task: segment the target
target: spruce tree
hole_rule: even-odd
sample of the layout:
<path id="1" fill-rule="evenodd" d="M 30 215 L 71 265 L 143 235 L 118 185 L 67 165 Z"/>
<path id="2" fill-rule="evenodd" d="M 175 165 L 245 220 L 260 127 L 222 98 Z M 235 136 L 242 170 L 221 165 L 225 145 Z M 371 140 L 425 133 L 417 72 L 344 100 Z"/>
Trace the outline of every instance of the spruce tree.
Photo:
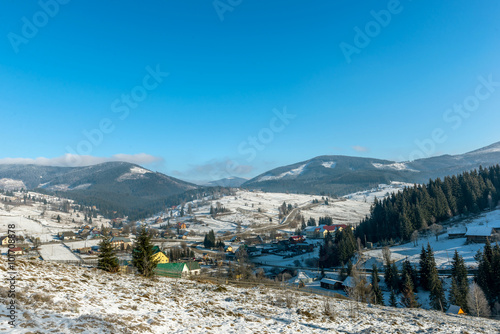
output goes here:
<path id="1" fill-rule="evenodd" d="M 458 251 L 456 249 L 455 251 L 452 263 L 452 284 L 450 292 L 449 301 L 450 304 L 460 306 L 466 313 L 468 312 L 467 301 L 468 290 L 469 286 L 467 276 L 467 269 L 463 257 L 459 255 Z"/>
<path id="2" fill-rule="evenodd" d="M 382 291 L 379 285 L 380 278 L 378 276 L 378 271 L 377 267 L 374 263 L 372 269 L 372 293 L 374 300 L 374 304 L 384 305 L 384 303 Z"/>
<path id="3" fill-rule="evenodd" d="M 392 307 L 397 307 L 397 302 L 395 293 L 393 289 L 391 289 L 390 297 L 389 301 L 389 305 Z"/>
<path id="4" fill-rule="evenodd" d="M 117 272 L 119 269 L 119 263 L 110 241 L 112 239 L 108 237 L 103 239 L 99 245 L 100 247 L 100 253 L 98 256 L 98 268 L 110 272 Z"/>
<path id="5" fill-rule="evenodd" d="M 401 302 L 405 307 L 410 308 L 415 308 L 419 306 L 413 289 L 413 283 L 411 278 L 409 274 L 407 273 L 404 278 L 404 281 L 402 287 L 402 293 Z"/>
<path id="6" fill-rule="evenodd" d="M 439 277 L 433 253 L 432 249 L 428 243 L 427 254 L 427 262 L 429 274 L 428 281 L 430 293 L 430 303 L 432 308 L 439 310 L 446 311 L 447 307 L 445 306 L 447 305 L 443 287 L 442 288 L 442 283 Z"/>
<path id="7" fill-rule="evenodd" d="M 132 265 L 137 268 L 138 272 L 142 275 L 146 277 L 152 277 L 154 274 L 154 269 L 156 268 L 158 261 L 153 259 L 154 252 L 153 249 L 153 245 L 150 240 L 150 237 L 146 230 L 144 226 L 143 226 L 140 233 L 137 237 L 132 253 Z"/>
<path id="8" fill-rule="evenodd" d="M 427 253 L 423 245 L 422 248 L 420 256 L 419 267 L 420 265 L 419 274 L 420 286 L 425 290 L 429 291 L 430 290 L 429 285 L 429 274 L 430 276 L 428 262 Z M 430 247 L 429 243 L 427 247 Z"/>

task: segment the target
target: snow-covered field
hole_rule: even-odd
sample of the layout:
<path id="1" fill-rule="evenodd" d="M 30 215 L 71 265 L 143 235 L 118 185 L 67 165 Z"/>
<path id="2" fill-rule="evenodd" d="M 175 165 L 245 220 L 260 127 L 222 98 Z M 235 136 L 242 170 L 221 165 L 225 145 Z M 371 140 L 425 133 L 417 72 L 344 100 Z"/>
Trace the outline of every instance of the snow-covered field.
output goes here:
<path id="1" fill-rule="evenodd" d="M 392 260 L 399 261 L 399 266 L 406 257 L 413 263 L 418 264 L 422 245 L 427 248 L 427 243 L 429 243 L 434 252 L 436 263 L 438 269 L 450 269 L 452 260 L 455 250 L 463 257 L 468 267 L 473 268 L 477 267 L 477 263 L 474 259 L 474 255 L 485 247 L 483 243 L 476 243 L 466 244 L 466 238 L 449 239 L 447 232 L 440 235 L 437 241 L 434 235 L 429 234 L 427 237 L 421 237 L 418 241 L 418 245 L 414 246 L 412 242 L 390 248 Z M 470 229 L 474 228 L 490 226 L 500 226 L 500 209 L 493 211 L 484 213 L 473 219 L 467 220 L 458 220 L 454 223 L 450 223 L 449 230 L 461 229 L 466 227 Z M 366 268 L 371 268 L 373 262 L 382 265 L 382 249 L 376 249 L 365 252 L 365 255 L 371 259 L 366 262 Z"/>
<path id="2" fill-rule="evenodd" d="M 45 260 L 50 261 L 78 261 L 79 259 L 72 251 L 59 242 L 54 244 L 47 244 L 40 246 L 39 253 L 41 257 Z"/>
<path id="3" fill-rule="evenodd" d="M 346 195 L 343 197 L 345 198 L 357 201 L 367 202 L 371 205 L 374 201 L 375 198 L 380 199 L 389 195 L 395 192 L 402 191 L 406 187 L 413 187 L 413 184 L 401 182 L 396 182 L 394 181 L 389 184 L 381 184 L 376 188 L 375 188 Z"/>
<path id="4" fill-rule="evenodd" d="M 131 275 L 108 274 L 95 269 L 37 261 L 24 262 L 18 261 L 19 276 L 16 287 L 16 297 L 18 309 L 17 326 L 13 328 L 8 324 L 8 318 L 4 316 L 0 321 L 0 332 L 17 334 L 30 332 L 85 333 L 288 333 L 483 333 L 487 334 L 498 333 L 499 321 L 464 316 L 448 315 L 439 312 L 416 309 L 399 309 L 359 304 L 359 313 L 351 311 L 355 304 L 346 300 L 330 299 L 331 317 L 323 314 L 325 297 L 294 292 L 291 305 L 287 308 L 284 291 L 260 287 L 246 289 L 229 286 L 217 286 L 210 283 L 162 278 L 152 281 Z M 7 314 L 8 309 L 5 303 L 0 303 L 0 313 Z M 0 271 L 7 271 L 4 257 L 0 261 Z M 6 284 L 0 290 L 1 297 L 7 299 Z"/>
<path id="5" fill-rule="evenodd" d="M 225 196 L 215 200 L 191 202 L 193 213 L 203 224 L 191 224 L 188 230 L 203 234 L 213 229 L 216 233 L 235 232 L 239 222 L 243 230 L 249 228 L 249 232 L 256 228 L 279 224 L 279 208 L 284 202 L 298 208 L 306 221 L 312 216 L 317 221 L 320 217 L 329 216 L 333 217 L 335 222 L 339 224 L 343 223 L 356 224 L 369 213 L 371 202 L 366 202 L 357 198 L 353 200 L 344 198 L 340 200 L 329 199 L 329 205 L 320 204 L 309 208 L 313 200 L 317 200 L 323 203 L 325 199 L 321 196 L 297 194 L 272 193 L 257 191 L 238 190 L 234 196 Z M 209 214 L 210 206 L 216 207 L 218 202 L 231 212 L 219 215 L 214 220 Z"/>

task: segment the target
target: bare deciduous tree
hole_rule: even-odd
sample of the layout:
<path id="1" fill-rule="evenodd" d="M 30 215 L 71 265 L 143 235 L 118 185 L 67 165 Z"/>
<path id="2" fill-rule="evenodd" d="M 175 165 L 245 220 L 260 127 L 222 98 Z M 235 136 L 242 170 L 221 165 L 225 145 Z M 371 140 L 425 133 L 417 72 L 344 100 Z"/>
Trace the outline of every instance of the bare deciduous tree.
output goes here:
<path id="1" fill-rule="evenodd" d="M 411 237 L 411 241 L 413 242 L 414 246 L 417 246 L 418 244 L 418 238 L 419 234 L 417 230 L 416 230 L 412 232 Z"/>
<path id="2" fill-rule="evenodd" d="M 478 284 L 474 282 L 470 285 L 469 290 L 467 297 L 467 304 L 469 308 L 470 313 L 478 317 L 488 317 L 490 314 L 490 309 L 486 298 L 484 293 Z"/>
<path id="3" fill-rule="evenodd" d="M 443 228 L 441 225 L 436 224 L 432 224 L 429 229 L 430 229 L 432 233 L 436 236 L 436 241 L 438 241 L 438 237 Z"/>

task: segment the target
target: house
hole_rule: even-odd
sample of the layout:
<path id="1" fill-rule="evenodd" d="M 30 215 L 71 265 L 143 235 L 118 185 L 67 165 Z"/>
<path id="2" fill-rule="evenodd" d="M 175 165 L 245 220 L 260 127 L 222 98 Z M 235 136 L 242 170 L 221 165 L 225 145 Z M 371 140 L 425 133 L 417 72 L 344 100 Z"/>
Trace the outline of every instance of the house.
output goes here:
<path id="1" fill-rule="evenodd" d="M 116 229 L 115 228 L 111 229 L 111 230 L 109 235 L 115 237 L 119 236 L 121 234 L 121 230 L 120 229 Z"/>
<path id="2" fill-rule="evenodd" d="M 76 250 L 81 254 L 88 254 L 92 252 L 92 247 L 83 247 Z"/>
<path id="3" fill-rule="evenodd" d="M 258 256 L 262 254 L 261 250 L 256 247 L 247 247 L 247 253 L 249 257 L 251 257 Z"/>
<path id="4" fill-rule="evenodd" d="M 64 232 L 60 232 L 58 233 L 58 237 L 62 240 L 75 240 L 76 238 L 76 236 L 74 232 L 70 231 L 66 231 Z"/>
<path id="5" fill-rule="evenodd" d="M 328 233 L 334 234 L 336 231 L 340 231 L 347 227 L 347 225 L 345 224 L 339 224 L 335 225 L 330 225 L 332 226 L 327 225 L 313 226 L 306 227 L 305 231 L 306 235 L 307 238 L 314 239 L 321 238 L 321 239 L 325 238 Z"/>
<path id="6" fill-rule="evenodd" d="M 186 263 L 187 266 L 189 271 L 189 275 L 195 276 L 196 275 L 200 275 L 201 273 L 201 268 L 198 262 L 194 261 L 191 261 Z"/>
<path id="7" fill-rule="evenodd" d="M 3 246 L 5 246 L 9 244 L 9 237 L 7 236 L 3 236 L 5 237 L 0 237 L 0 244 Z"/>
<path id="8" fill-rule="evenodd" d="M 248 245 L 256 244 L 260 244 L 264 243 L 264 242 L 263 238 L 259 235 L 256 236 L 256 237 L 245 239 L 245 243 Z"/>
<path id="9" fill-rule="evenodd" d="M 456 314 L 460 315 L 461 314 L 465 314 L 465 313 L 460 306 L 454 305 L 450 305 L 450 306 L 446 312 L 446 314 Z"/>
<path id="10" fill-rule="evenodd" d="M 178 222 L 177 224 L 177 228 L 181 230 L 184 229 L 188 228 L 186 227 L 188 226 L 184 223 L 186 222 Z"/>
<path id="11" fill-rule="evenodd" d="M 154 245 L 153 250 L 154 253 L 152 258 L 155 262 L 156 260 L 158 264 L 169 263 L 169 259 L 167 255 L 163 252 L 162 252 L 158 246 L 155 246 Z"/>
<path id="12" fill-rule="evenodd" d="M 297 236 L 291 236 L 289 239 L 290 243 L 302 243 L 304 242 L 306 238 L 304 236 L 300 235 L 295 235 Z"/>
<path id="13" fill-rule="evenodd" d="M 448 238 L 451 239 L 460 238 L 464 238 L 467 231 L 468 230 L 464 227 L 456 227 L 458 228 L 449 229 L 448 232 Z"/>
<path id="14" fill-rule="evenodd" d="M 18 247 L 13 247 L 15 248 L 9 248 L 8 251 L 9 256 L 10 254 L 17 255 L 22 255 L 23 253 L 23 252 L 22 248 Z"/>
<path id="15" fill-rule="evenodd" d="M 230 246 L 225 246 L 224 251 L 227 252 L 233 252 L 233 247 L 229 245 Z"/>
<path id="16" fill-rule="evenodd" d="M 242 239 L 238 236 L 233 236 L 230 240 L 230 242 L 240 242 L 241 240 Z"/>
<path id="17" fill-rule="evenodd" d="M 327 289 L 338 290 L 342 289 L 343 286 L 341 281 L 336 280 L 328 278 L 323 278 L 322 280 L 321 278 L 320 285 L 321 287 Z"/>
<path id="18" fill-rule="evenodd" d="M 493 227 L 489 226 L 476 226 L 474 227 L 470 227 L 465 234 L 466 239 L 467 237 L 467 242 L 478 243 L 485 243 L 487 238 L 491 239 L 494 233 Z"/>
<path id="19" fill-rule="evenodd" d="M 111 246 L 115 249 L 121 249 L 123 244 L 123 248 L 126 249 L 127 247 L 132 245 L 132 243 L 130 239 L 125 237 L 113 237 L 110 242 L 111 242 Z"/>
<path id="20" fill-rule="evenodd" d="M 301 283 L 305 285 L 306 284 L 311 283 L 315 280 L 304 273 L 305 272 L 299 271 L 297 276 L 291 279 L 291 283 L 300 285 Z"/>
<path id="21" fill-rule="evenodd" d="M 163 276 L 173 278 L 178 278 L 185 277 L 189 276 L 189 269 L 186 263 L 166 263 L 162 264 L 158 264 L 155 270 L 155 273 L 160 276 Z"/>

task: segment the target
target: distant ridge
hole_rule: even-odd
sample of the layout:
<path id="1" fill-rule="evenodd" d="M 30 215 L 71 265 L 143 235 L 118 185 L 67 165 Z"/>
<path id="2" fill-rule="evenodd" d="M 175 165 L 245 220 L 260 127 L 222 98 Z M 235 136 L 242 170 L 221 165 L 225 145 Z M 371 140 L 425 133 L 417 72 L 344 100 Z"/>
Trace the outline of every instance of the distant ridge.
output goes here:
<path id="1" fill-rule="evenodd" d="M 411 162 L 398 162 L 386 160 L 336 155 L 319 156 L 308 160 L 277 168 L 261 174 L 243 184 L 242 188 L 255 189 L 273 192 L 295 192 L 317 194 L 325 193 L 336 195 L 343 195 L 372 187 L 382 183 L 388 183 L 392 181 L 397 181 L 413 183 L 425 183 L 431 178 L 443 177 L 478 168 L 483 164 L 484 167 L 500 163 L 500 141 L 491 145 L 460 155 L 444 155 L 416 160 Z"/>

